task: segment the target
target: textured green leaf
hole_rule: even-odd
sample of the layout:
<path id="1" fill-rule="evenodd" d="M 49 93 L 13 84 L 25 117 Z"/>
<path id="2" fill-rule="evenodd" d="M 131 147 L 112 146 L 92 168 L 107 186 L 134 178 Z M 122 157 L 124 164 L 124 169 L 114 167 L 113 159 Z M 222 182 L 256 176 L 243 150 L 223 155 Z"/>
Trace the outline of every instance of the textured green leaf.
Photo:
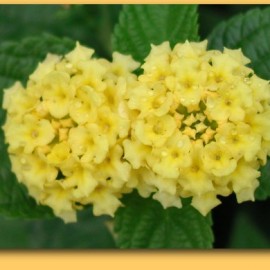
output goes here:
<path id="1" fill-rule="evenodd" d="M 75 46 L 74 42 L 68 39 L 60 39 L 50 35 L 43 35 L 43 36 L 24 39 L 20 42 L 6 42 L 0 44 L 0 102 L 2 105 L 3 89 L 10 86 L 17 80 L 21 81 L 25 83 L 28 77 L 32 72 L 40 61 L 43 60 L 47 53 L 63 54 L 71 50 Z M 4 135 L 2 129 L 0 129 L 0 157 L 1 161 L 0 172 L 0 213 L 6 216 L 17 217 L 25 217 L 29 218 L 48 217 L 53 216 L 52 211 L 47 207 L 37 205 L 34 200 L 27 195 L 26 188 L 17 182 L 15 175 L 11 171 L 11 167 L 7 152 L 7 148 L 4 142 Z M 5 113 L 1 106 L 0 115 L 0 126 L 4 125 Z"/>
<path id="2" fill-rule="evenodd" d="M 0 5 L 0 34 L 1 32 L 0 41 L 2 42 L 6 40 L 18 40 L 26 36 L 30 36 L 40 34 L 40 30 L 41 31 L 53 29 L 56 23 L 56 14 L 62 10 L 64 10 L 64 6 L 58 5 Z"/>
<path id="3" fill-rule="evenodd" d="M 262 7 L 266 5 L 214 5 L 202 4 L 198 6 L 199 18 L 198 22 L 199 24 L 199 32 L 201 39 L 205 39 L 209 34 L 221 21 L 230 19 L 233 16 L 241 13 L 246 12 L 251 9 L 254 9 L 254 7 Z"/>
<path id="4" fill-rule="evenodd" d="M 205 218 L 196 210 L 193 207 L 186 203 L 182 209 L 171 207 L 165 210 L 163 208 L 160 203 L 152 199 L 153 198 L 144 199 L 135 193 L 127 196 L 123 199 L 125 207 L 119 209 L 116 214 L 115 219 L 115 228 L 117 245 L 121 248 L 212 248 L 213 236 L 211 228 L 211 221 L 210 217 Z"/>
<path id="5" fill-rule="evenodd" d="M 157 45 L 165 41 L 170 41 L 172 47 L 178 42 L 183 42 L 188 39 L 193 41 L 198 40 L 197 11 L 197 5 L 125 5 L 119 17 L 119 23 L 116 25 L 112 39 L 113 49 L 125 54 L 131 54 L 136 60 L 141 61 L 146 57 L 150 49 L 150 44 L 154 44 Z"/>
<path id="6" fill-rule="evenodd" d="M 111 43 L 110 41 L 113 28 L 118 18 L 118 14 L 121 9 L 121 5 L 0 5 L 0 42 L 8 40 L 16 41 L 29 36 L 39 35 L 45 32 L 61 37 L 66 36 L 74 40 L 78 40 L 83 44 L 87 45 L 95 49 L 98 55 L 105 57 L 110 57 L 111 53 Z"/>
<path id="7" fill-rule="evenodd" d="M 16 41 L 29 36 L 39 35 L 45 32 L 61 37 L 64 36 L 68 36 L 74 40 L 78 40 L 83 44 L 87 45 L 94 48 L 99 56 L 110 57 L 111 53 L 111 34 L 114 26 L 117 21 L 121 5 L 42 5 L 0 5 L 0 42 L 2 41 L 9 40 Z"/>
<path id="8" fill-rule="evenodd" d="M 257 9 L 250 10 L 249 12 L 235 16 L 231 19 L 223 22 L 216 27 L 214 29 L 208 38 L 209 42 L 209 48 L 222 50 L 224 46 L 231 49 L 241 48 L 245 55 L 251 59 L 251 63 L 250 66 L 255 70 L 256 74 L 265 79 L 270 79 L 270 48 L 269 44 L 270 36 L 270 7 L 263 10 Z"/>

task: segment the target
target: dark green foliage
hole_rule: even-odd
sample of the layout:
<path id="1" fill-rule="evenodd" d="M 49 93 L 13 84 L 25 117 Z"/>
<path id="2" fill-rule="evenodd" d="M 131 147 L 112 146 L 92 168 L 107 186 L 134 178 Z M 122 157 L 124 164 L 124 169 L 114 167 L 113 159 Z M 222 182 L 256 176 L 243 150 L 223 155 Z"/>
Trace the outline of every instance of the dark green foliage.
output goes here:
<path id="1" fill-rule="evenodd" d="M 252 60 L 250 65 L 255 71 L 255 73 L 265 79 L 270 79 L 270 49 L 269 45 L 270 33 L 270 8 L 266 8 L 262 10 L 258 9 L 253 9 L 244 14 L 242 14 L 235 16 L 229 20 L 223 22 L 216 27 L 209 36 L 209 48 L 222 50 L 224 46 L 233 49 L 241 48 L 244 54 Z"/>
<path id="2" fill-rule="evenodd" d="M 158 45 L 165 41 L 169 41 L 172 47 L 179 42 L 183 42 L 187 40 L 194 41 L 198 41 L 197 10 L 197 5 L 125 5 L 119 17 L 119 22 L 115 27 L 112 40 L 113 48 L 115 50 L 125 54 L 131 54 L 134 59 L 142 62 L 149 52 L 150 50 L 150 44 Z"/>
<path id="3" fill-rule="evenodd" d="M 0 6 L 0 43 L 7 40 L 16 41 L 26 37 L 43 34 L 44 32 L 56 35 L 59 37 L 68 37 L 81 43 L 90 46 L 94 48 L 99 56 L 110 57 L 111 53 L 111 42 L 110 42 L 112 30 L 118 18 L 119 11 L 121 10 L 121 5 L 92 5 L 4 5 Z"/>
<path id="4" fill-rule="evenodd" d="M 183 208 L 179 209 L 174 206 L 164 210 L 160 203 L 152 199 L 153 198 L 144 199 L 134 192 L 133 194 L 126 196 L 123 200 L 125 207 L 118 210 L 115 219 L 115 231 L 117 235 L 117 245 L 121 248 L 179 248 L 183 249 L 190 248 L 212 248 L 213 236 L 211 228 L 211 217 L 204 217 L 187 202 L 185 202 Z"/>
<path id="5" fill-rule="evenodd" d="M 60 219 L 40 220 L 24 220 L 0 218 L 1 237 L 0 240 L 0 248 L 9 249 L 64 249 L 71 249 L 92 248 L 96 249 L 105 248 L 114 248 L 115 246 L 114 241 L 105 224 L 111 221 L 106 217 L 94 217 L 91 213 L 90 208 L 78 213 L 78 222 L 76 223 L 65 224 Z"/>

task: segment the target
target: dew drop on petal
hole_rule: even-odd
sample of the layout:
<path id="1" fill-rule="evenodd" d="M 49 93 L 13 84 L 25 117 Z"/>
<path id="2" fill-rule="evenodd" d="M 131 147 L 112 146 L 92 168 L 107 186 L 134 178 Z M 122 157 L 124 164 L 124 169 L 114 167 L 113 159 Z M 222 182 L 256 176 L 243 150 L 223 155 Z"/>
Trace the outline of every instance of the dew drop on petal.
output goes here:
<path id="1" fill-rule="evenodd" d="M 82 107 L 82 103 L 80 102 L 76 102 L 75 105 L 76 108 L 78 108 Z"/>
<path id="2" fill-rule="evenodd" d="M 162 151 L 161 154 L 164 158 L 165 157 L 169 154 L 165 151 Z"/>
<path id="3" fill-rule="evenodd" d="M 207 106 L 209 110 L 210 109 L 213 109 L 214 107 L 214 103 L 212 102 L 208 102 Z"/>
<path id="4" fill-rule="evenodd" d="M 178 149 L 179 148 L 183 147 L 184 143 L 181 141 L 180 140 L 177 144 Z"/>
<path id="5" fill-rule="evenodd" d="M 70 69 L 74 66 L 70 63 L 68 63 L 67 65 L 66 63 L 66 68 Z"/>
<path id="6" fill-rule="evenodd" d="M 183 104 L 186 100 L 186 99 L 181 97 L 180 100 Z"/>
<path id="7" fill-rule="evenodd" d="M 85 151 L 85 147 L 82 145 L 81 144 L 78 148 L 79 151 Z"/>
<path id="8" fill-rule="evenodd" d="M 251 84 L 251 82 L 249 78 L 244 78 L 244 82 L 249 85 Z"/>
<path id="9" fill-rule="evenodd" d="M 25 158 L 21 158 L 20 160 L 21 164 L 26 164 L 26 159 Z"/>

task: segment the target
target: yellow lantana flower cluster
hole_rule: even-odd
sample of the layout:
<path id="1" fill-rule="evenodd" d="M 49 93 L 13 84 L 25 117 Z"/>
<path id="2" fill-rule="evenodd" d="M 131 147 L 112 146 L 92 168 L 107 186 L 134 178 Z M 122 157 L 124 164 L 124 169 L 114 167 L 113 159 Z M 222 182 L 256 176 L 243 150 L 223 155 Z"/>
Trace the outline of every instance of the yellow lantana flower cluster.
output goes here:
<path id="1" fill-rule="evenodd" d="M 204 215 L 220 203 L 218 195 L 227 196 L 235 191 L 238 202 L 249 200 L 254 200 L 254 192 L 258 185 L 259 167 L 266 162 L 266 158 L 270 148 L 270 88 L 268 82 L 257 77 L 252 70 L 245 65 L 250 61 L 238 50 L 232 50 L 226 49 L 222 52 L 215 50 L 206 51 L 207 42 L 191 43 L 178 44 L 172 49 L 167 41 L 158 46 L 153 46 L 142 67 L 144 71 L 138 78 L 139 84 L 129 92 L 128 101 L 128 106 L 133 113 L 131 121 L 131 134 L 129 138 L 123 141 L 125 157 L 135 170 L 133 174 L 137 182 L 136 187 L 141 195 L 146 197 L 153 193 L 153 198 L 161 202 L 164 207 L 174 206 L 181 207 L 181 202 L 179 198 L 192 197 L 192 205 Z"/>
<path id="2" fill-rule="evenodd" d="M 129 56 L 114 53 L 112 62 L 98 58 L 93 58 L 93 50 L 77 44 L 75 49 L 63 57 L 49 54 L 29 78 L 25 89 L 19 82 L 5 90 L 3 107 L 8 111 L 4 130 L 13 170 L 19 181 L 26 185 L 30 193 L 39 203 L 50 206 L 56 215 L 68 222 L 76 220 L 76 210 L 87 204 L 92 204 L 95 215 L 108 214 L 112 216 L 121 204 L 120 197 L 136 188 L 143 198 L 151 195 L 162 204 L 164 208 L 172 206 L 181 207 L 181 198 L 192 197 L 192 205 L 204 215 L 219 203 L 218 195 L 227 196 L 235 191 L 238 202 L 254 199 L 254 191 L 258 185 L 259 167 L 265 163 L 270 150 L 270 91 L 268 82 L 259 78 L 246 65 L 250 61 L 238 50 L 224 49 L 224 52 L 214 50 L 206 51 L 207 42 L 177 44 L 172 50 L 167 42 L 157 46 L 153 46 L 142 67 L 144 72 L 138 77 L 132 73 L 140 65 Z"/>
<path id="3" fill-rule="evenodd" d="M 50 206 L 56 215 L 68 222 L 76 221 L 76 210 L 87 204 L 93 204 L 93 210 L 96 215 L 106 214 L 113 215 L 115 211 L 121 204 L 119 197 L 128 190 L 123 188 L 129 178 L 131 166 L 123 157 L 123 149 L 121 142 L 129 133 L 130 123 L 124 98 L 126 92 L 136 81 L 136 76 L 130 73 L 139 66 L 132 58 L 114 52 L 112 62 L 102 59 L 92 58 L 94 51 L 77 43 L 76 48 L 64 57 L 49 54 L 45 59 L 30 76 L 25 89 L 19 82 L 5 91 L 3 106 L 8 112 L 4 129 L 13 170 L 19 181 L 26 185 L 30 193 L 39 203 Z"/>

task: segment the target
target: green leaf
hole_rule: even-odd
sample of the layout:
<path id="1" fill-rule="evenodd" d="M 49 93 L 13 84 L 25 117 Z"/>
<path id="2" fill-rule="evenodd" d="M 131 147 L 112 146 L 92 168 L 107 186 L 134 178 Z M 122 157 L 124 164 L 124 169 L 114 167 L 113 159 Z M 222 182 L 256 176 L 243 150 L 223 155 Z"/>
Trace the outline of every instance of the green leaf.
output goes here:
<path id="1" fill-rule="evenodd" d="M 258 200 L 264 200 L 270 197 L 270 161 L 268 158 L 267 164 L 261 168 L 261 175 L 259 179 L 260 184 L 258 188 L 256 189 L 255 194 L 255 198 Z"/>
<path id="2" fill-rule="evenodd" d="M 121 5 L 109 5 L 104 4 L 100 5 L 71 5 L 67 8 L 63 8 L 58 12 L 56 12 L 54 18 L 55 18 L 53 26 L 49 28 L 45 26 L 45 30 L 50 32 L 58 36 L 67 36 L 82 43 L 94 48 L 97 54 L 102 57 L 111 58 L 111 34 L 116 23 L 117 22 L 119 13 L 122 7 Z"/>
<path id="3" fill-rule="evenodd" d="M 74 40 L 78 40 L 81 43 L 92 47 L 96 50 L 97 54 L 103 57 L 111 57 L 111 34 L 114 26 L 117 21 L 121 5 L 0 5 L 0 42 L 2 41 L 9 40 L 16 41 L 29 36 L 39 35 L 45 32 L 61 37 L 63 36 L 67 36 Z"/>
<path id="4" fill-rule="evenodd" d="M 89 208 L 78 213 L 78 222 L 65 224 L 63 221 L 55 218 L 48 220 L 30 220 L 14 219 L 12 220 L 0 217 L 1 236 L 0 241 L 0 249 L 7 249 L 14 248 L 19 249 L 42 249 L 71 249 L 92 248 L 96 249 L 107 248 L 115 248 L 114 240 L 106 227 L 106 223 L 110 221 L 106 216 L 96 217 L 92 215 Z"/>
<path id="5" fill-rule="evenodd" d="M 56 14 L 65 8 L 60 5 L 0 5 L 0 34 L 1 32 L 0 41 L 2 42 L 6 40 L 19 40 L 26 36 L 30 36 L 37 35 L 47 29 L 55 29 L 54 27 L 56 23 Z"/>
<path id="6" fill-rule="evenodd" d="M 123 200 L 125 207 L 118 209 L 115 218 L 115 224 L 116 240 L 118 247 L 123 248 L 212 248 L 213 236 L 211 228 L 211 224 L 212 222 L 210 217 L 204 217 L 196 210 L 191 206 L 185 203 L 182 209 L 171 207 L 164 210 L 160 203 L 152 199 L 153 198 L 144 199 L 135 193 L 126 196 Z"/>
<path id="7" fill-rule="evenodd" d="M 216 27 L 208 37 L 210 49 L 218 49 L 222 50 L 224 46 L 231 49 L 241 48 L 244 54 L 252 60 L 250 65 L 254 70 L 257 75 L 265 79 L 270 79 L 270 48 L 269 44 L 270 36 L 270 7 L 263 10 L 257 9 L 250 10 L 249 12 L 235 16 L 231 19 L 223 22 Z"/>
<path id="8" fill-rule="evenodd" d="M 43 35 L 43 36 L 24 39 L 19 42 L 5 42 L 0 44 L 0 102 L 2 105 L 3 93 L 3 89 L 8 87 L 18 80 L 24 83 L 40 61 L 43 60 L 47 53 L 63 54 L 71 50 L 75 46 L 74 42 L 68 39 L 63 39 L 57 38 L 51 35 Z M 33 199 L 29 197 L 24 186 L 18 183 L 16 177 L 11 171 L 11 167 L 7 152 L 7 147 L 4 141 L 4 135 L 2 129 L 0 129 L 0 157 L 1 161 L 0 172 L 0 214 L 12 217 L 25 217 L 30 218 L 49 217 L 53 216 L 52 212 L 48 207 L 42 206 L 38 206 Z M 4 125 L 5 113 L 1 106 L 0 115 L 0 126 Z"/>
<path id="9" fill-rule="evenodd" d="M 141 61 L 146 57 L 150 50 L 150 44 L 158 45 L 165 41 L 169 41 L 172 47 L 179 42 L 184 42 L 185 40 L 198 41 L 197 10 L 197 5 L 125 5 L 120 13 L 118 26 L 116 25 L 112 39 L 113 49 L 125 54 L 131 54 L 136 60 Z"/>

